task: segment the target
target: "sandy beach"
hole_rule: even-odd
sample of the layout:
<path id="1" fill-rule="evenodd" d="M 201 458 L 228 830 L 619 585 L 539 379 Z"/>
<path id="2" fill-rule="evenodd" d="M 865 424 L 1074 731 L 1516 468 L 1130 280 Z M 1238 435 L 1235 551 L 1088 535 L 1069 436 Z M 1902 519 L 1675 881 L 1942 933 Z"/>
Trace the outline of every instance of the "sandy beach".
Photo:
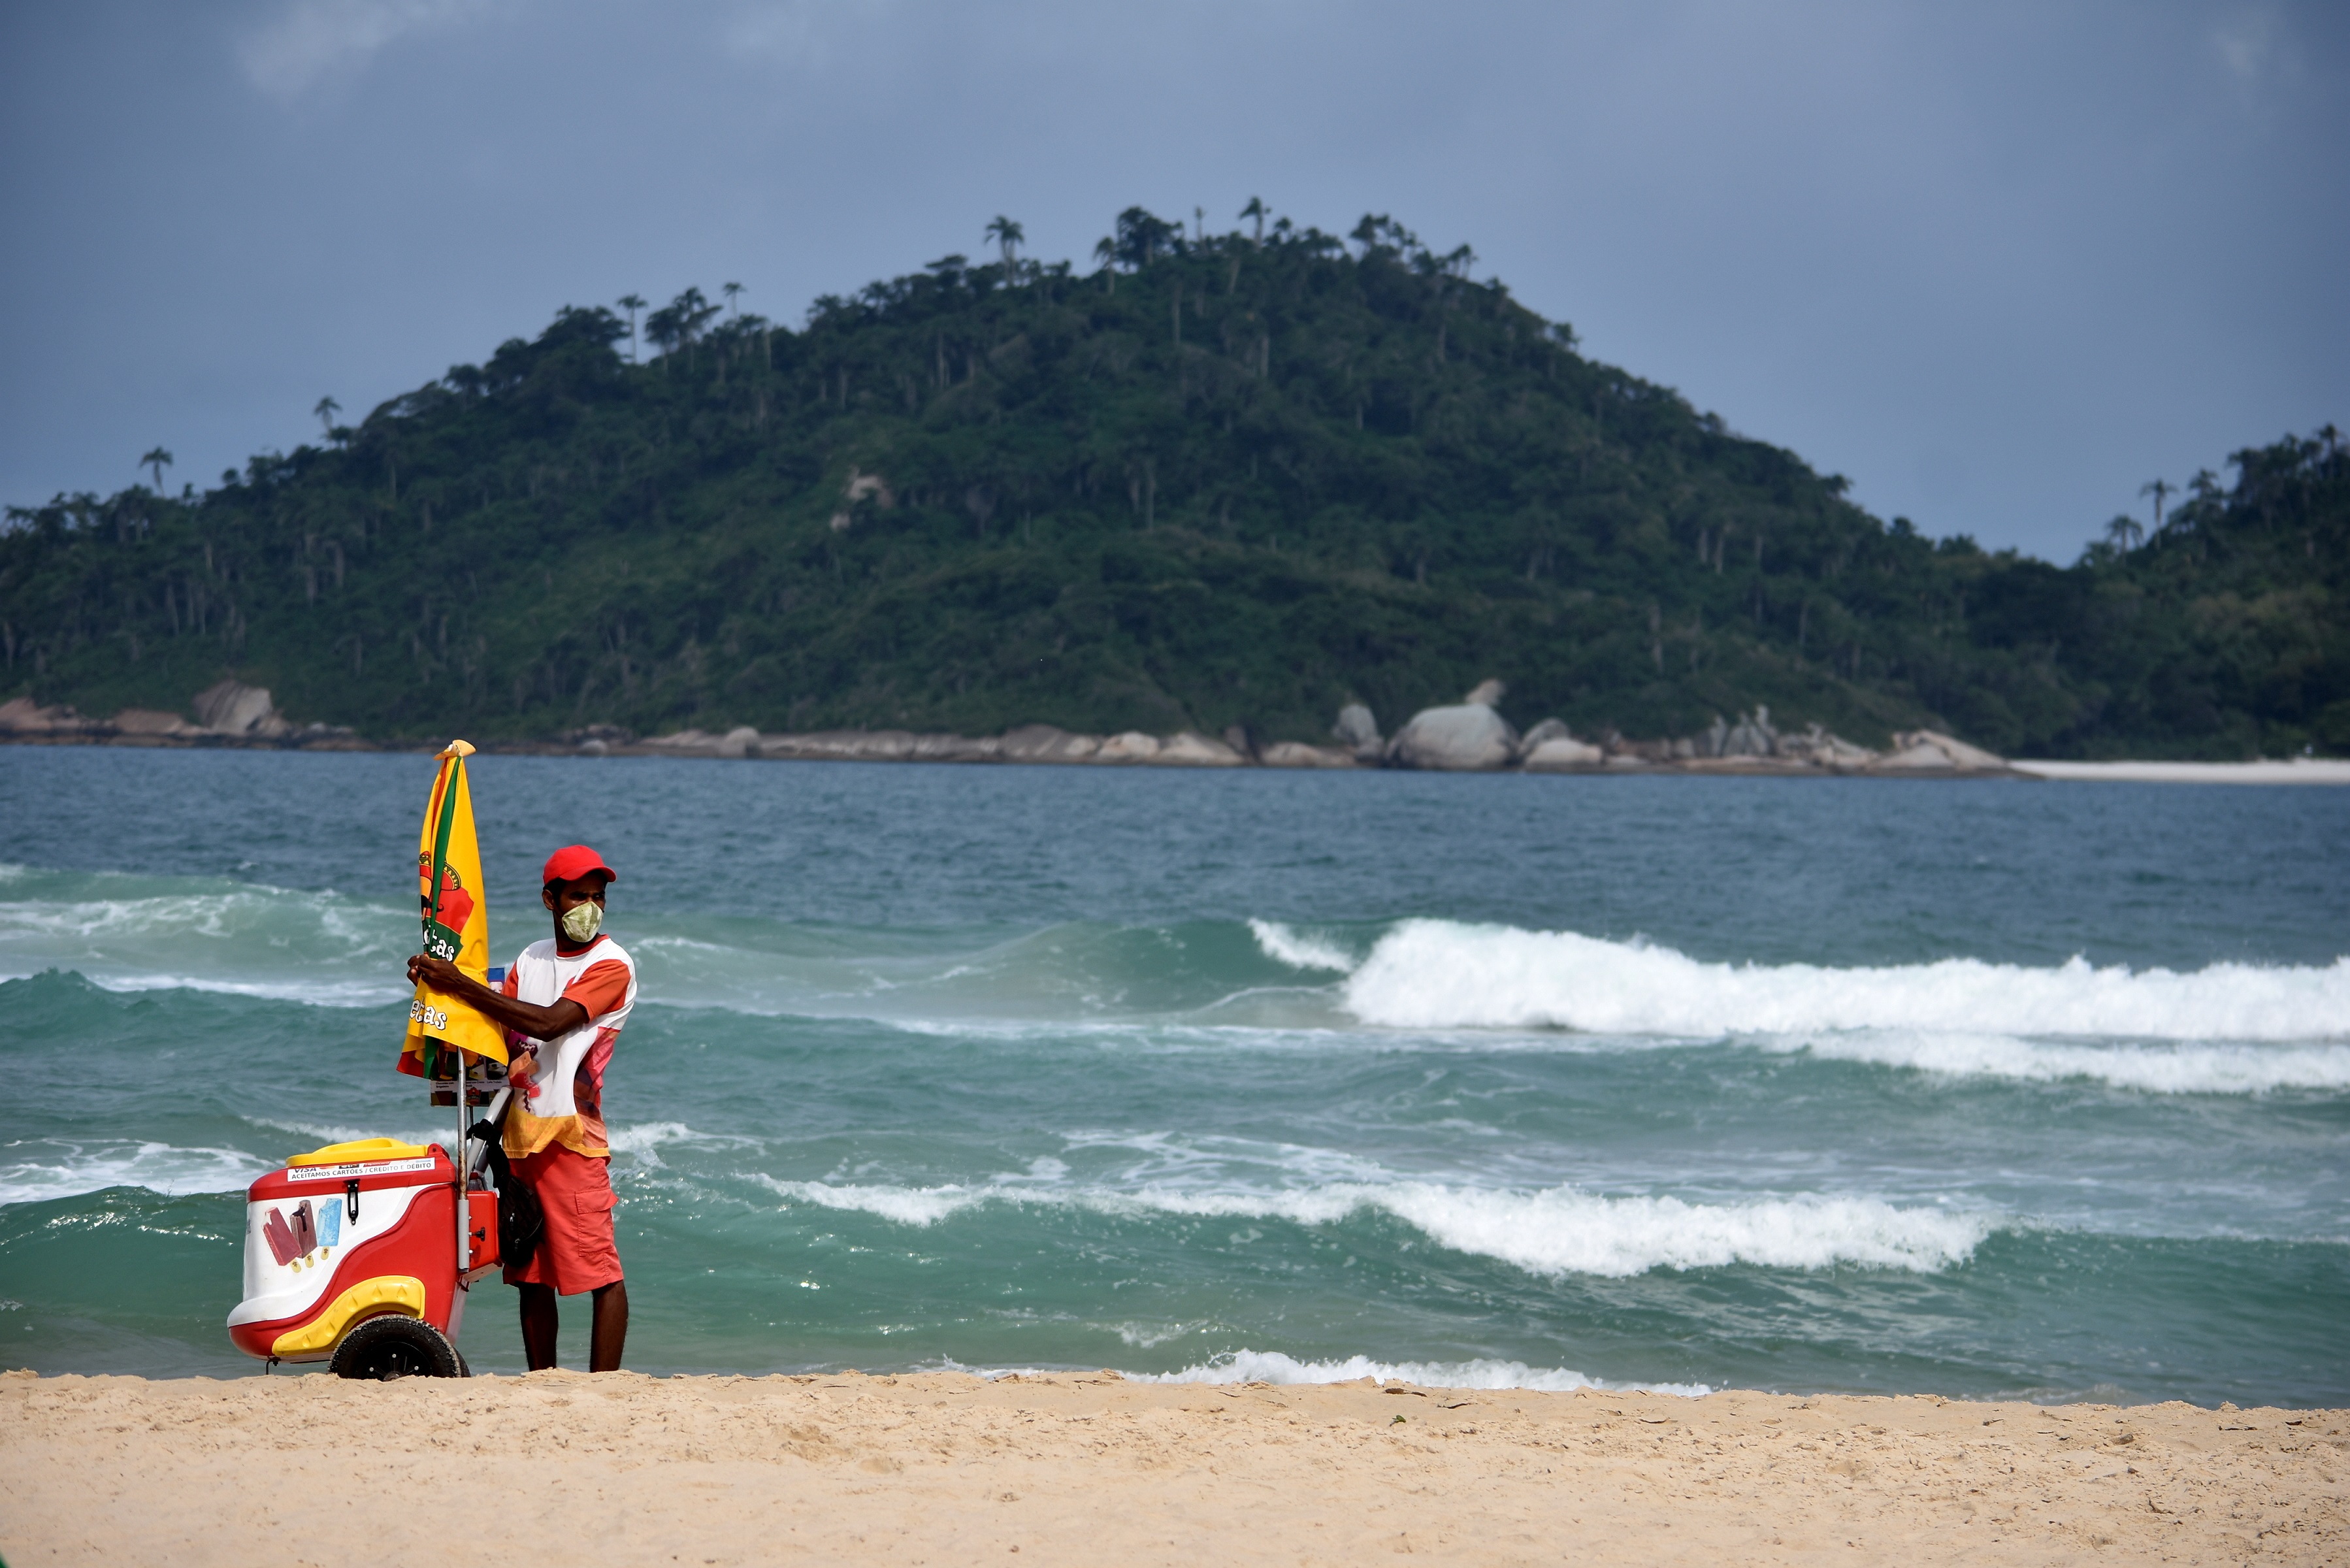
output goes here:
<path id="1" fill-rule="evenodd" d="M 2350 1412 L 1970 1403 L 1936 1398 L 1460 1391 L 1364 1383 L 1315 1386 L 1139 1385 L 1106 1373 L 982 1379 L 963 1375 L 653 1378 L 556 1374 L 361 1385 L 318 1376 L 218 1380 L 0 1376 L 0 1552 L 15 1568 L 50 1563 L 415 1564 L 496 1552 L 523 1540 L 605 1563 L 1321 1563 L 1420 1553 L 1456 1563 L 2342 1562 L 2350 1550 L 2342 1478 L 2350 1470 Z"/>

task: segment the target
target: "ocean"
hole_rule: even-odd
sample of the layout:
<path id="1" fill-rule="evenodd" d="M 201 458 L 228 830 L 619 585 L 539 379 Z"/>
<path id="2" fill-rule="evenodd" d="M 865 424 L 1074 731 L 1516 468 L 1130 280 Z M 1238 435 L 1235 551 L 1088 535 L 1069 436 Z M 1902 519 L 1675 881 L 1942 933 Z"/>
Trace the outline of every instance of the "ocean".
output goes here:
<path id="1" fill-rule="evenodd" d="M 2350 1392 L 2350 790 L 1990 782 L 1202 772 L 484 756 L 472 769 L 499 960 L 546 932 L 536 872 L 553 846 L 585 840 L 619 868 L 607 929 L 639 959 L 643 992 L 608 1080 L 635 1368 L 654 1373 L 1117 1367 L 1131 1376 L 1818 1391 L 2345 1406 Z M 243 1186 L 292 1152 L 356 1136 L 445 1139 L 452 1121 L 392 1070 L 406 1014 L 416 828 L 434 767 L 426 756 L 0 747 L 0 1366 L 153 1376 L 258 1376 L 221 1326 L 239 1291 Z M 477 1371 L 522 1367 L 510 1292 L 479 1286 L 461 1343 Z M 566 1364 L 584 1365 L 586 1300 L 565 1302 Z"/>

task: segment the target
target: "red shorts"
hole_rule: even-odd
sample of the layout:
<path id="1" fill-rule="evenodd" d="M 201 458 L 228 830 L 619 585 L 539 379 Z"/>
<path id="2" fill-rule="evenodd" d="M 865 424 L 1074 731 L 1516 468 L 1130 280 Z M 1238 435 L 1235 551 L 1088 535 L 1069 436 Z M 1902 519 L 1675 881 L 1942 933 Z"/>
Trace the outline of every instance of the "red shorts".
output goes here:
<path id="1" fill-rule="evenodd" d="M 510 1168 L 536 1194 L 545 1216 L 545 1231 L 530 1260 L 519 1267 L 510 1263 L 503 1271 L 506 1283 L 550 1285 L 558 1295 L 592 1291 L 622 1280 L 623 1272 L 616 1247 L 613 1217 L 615 1197 L 608 1177 L 608 1158 L 588 1157 L 558 1145 L 551 1145 L 534 1155 L 512 1160 Z"/>

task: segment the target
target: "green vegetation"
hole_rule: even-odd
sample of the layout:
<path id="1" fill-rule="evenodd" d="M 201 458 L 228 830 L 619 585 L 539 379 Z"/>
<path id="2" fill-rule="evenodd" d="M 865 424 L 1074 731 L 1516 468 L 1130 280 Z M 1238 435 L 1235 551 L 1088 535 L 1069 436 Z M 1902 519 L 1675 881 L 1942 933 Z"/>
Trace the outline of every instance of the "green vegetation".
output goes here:
<path id="1" fill-rule="evenodd" d="M 819 298 L 796 333 L 688 291 L 662 308 L 580 309 L 343 427 L 322 398 L 325 445 L 260 457 L 209 492 L 161 496 L 162 449 L 142 460 L 158 484 L 12 511 L 0 542 L 0 698 L 175 709 L 224 673 L 273 690 L 284 712 L 385 737 L 536 737 L 601 722 L 633 729 L 898 727 L 985 733 L 1033 720 L 1084 730 L 1253 727 L 1265 738 L 1321 739 L 1342 701 L 1366 700 L 1386 725 L 1497 674 L 1521 722 L 1555 713 L 1583 733 L 1682 734 L 1754 702 L 1867 742 L 1920 722 L 2017 754 L 2226 756 L 2350 747 L 2350 484 L 2334 432 L 2237 454 L 2233 486 L 2199 474 L 2151 533 L 2123 518 L 2069 568 L 1879 523 L 1791 453 L 1735 434 L 1670 391 L 1577 355 L 1574 337 L 1385 218 L 1367 218 L 1348 244 L 1250 205 L 1251 232 L 1209 236 L 1129 209 L 1090 275 L 1020 258 L 1017 223 L 989 224 L 995 262 L 952 256 L 848 298 Z"/>

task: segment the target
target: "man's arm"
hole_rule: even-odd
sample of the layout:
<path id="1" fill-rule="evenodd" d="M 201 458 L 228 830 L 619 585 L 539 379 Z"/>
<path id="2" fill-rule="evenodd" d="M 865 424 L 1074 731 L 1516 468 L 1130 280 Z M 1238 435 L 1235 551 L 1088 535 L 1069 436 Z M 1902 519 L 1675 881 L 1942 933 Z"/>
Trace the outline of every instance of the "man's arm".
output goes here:
<path id="1" fill-rule="evenodd" d="M 448 961 L 420 954 L 411 958 L 408 972 L 411 982 L 428 983 L 452 998 L 463 1001 L 504 1027 L 541 1041 L 550 1041 L 588 1023 L 590 1015 L 579 1002 L 564 997 L 546 1006 L 527 1003 L 507 996 L 471 978 Z"/>

